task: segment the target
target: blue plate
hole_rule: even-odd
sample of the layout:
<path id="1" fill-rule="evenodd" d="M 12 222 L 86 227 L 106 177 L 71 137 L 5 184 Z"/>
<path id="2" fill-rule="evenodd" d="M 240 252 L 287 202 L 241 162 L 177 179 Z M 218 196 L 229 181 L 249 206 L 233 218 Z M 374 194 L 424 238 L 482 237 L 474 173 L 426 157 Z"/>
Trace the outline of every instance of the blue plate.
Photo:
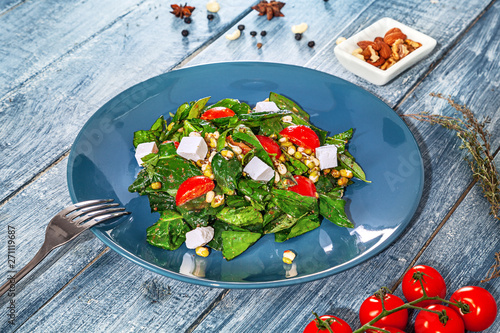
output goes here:
<path id="1" fill-rule="evenodd" d="M 380 252 L 389 245 L 405 230 L 418 206 L 423 188 L 423 167 L 421 155 L 415 140 L 408 128 L 393 110 L 375 96 L 348 82 L 328 74 L 305 68 L 282 64 L 255 62 L 236 62 L 211 64 L 172 71 L 141 83 L 121 93 L 98 110 L 84 126 L 75 141 L 69 157 L 67 174 L 69 190 L 73 202 L 99 198 L 113 198 L 133 214 L 92 229 L 97 237 L 118 253 L 138 264 L 157 273 L 186 282 L 207 286 L 227 288 L 260 288 L 279 287 L 316 280 L 354 267 Z M 274 243 L 274 235 L 266 235 L 243 254 L 229 262 L 223 259 L 220 252 L 214 251 L 206 258 L 197 256 L 183 245 L 176 251 L 167 251 L 151 246 L 146 241 L 146 229 L 158 219 L 159 213 L 151 213 L 147 199 L 127 190 L 139 171 L 132 143 L 134 130 L 148 129 L 160 115 L 169 116 L 182 103 L 209 96 L 215 101 L 225 98 L 236 98 L 251 105 L 266 98 L 271 91 L 287 96 L 303 107 L 311 116 L 311 121 L 317 126 L 334 134 L 354 127 L 354 136 L 348 147 L 364 170 L 371 185 L 357 180 L 345 193 L 347 213 L 356 226 L 351 229 L 339 227 L 324 219 L 320 228 L 282 243 Z M 282 253 L 288 249 L 295 251 L 298 255 L 292 265 L 282 263 Z"/>

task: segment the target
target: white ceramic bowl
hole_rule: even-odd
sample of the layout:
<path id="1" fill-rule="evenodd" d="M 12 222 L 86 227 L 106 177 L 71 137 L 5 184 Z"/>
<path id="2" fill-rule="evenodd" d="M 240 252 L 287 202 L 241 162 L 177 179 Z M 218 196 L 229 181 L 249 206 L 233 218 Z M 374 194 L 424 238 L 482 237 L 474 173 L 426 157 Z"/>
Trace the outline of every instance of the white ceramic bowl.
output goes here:
<path id="1" fill-rule="evenodd" d="M 378 85 L 383 85 L 387 83 L 404 71 L 428 55 L 434 48 L 436 44 L 436 40 L 401 23 L 390 18 L 383 18 L 375 23 L 349 38 L 335 47 L 334 51 L 337 58 L 344 67 L 356 75 L 363 78 L 372 83 Z M 415 50 L 392 66 L 386 70 L 382 70 L 352 55 L 352 52 L 359 47 L 357 43 L 364 40 L 372 41 L 377 37 L 384 37 L 385 33 L 394 27 L 398 28 L 412 40 L 420 43 L 423 45 Z"/>

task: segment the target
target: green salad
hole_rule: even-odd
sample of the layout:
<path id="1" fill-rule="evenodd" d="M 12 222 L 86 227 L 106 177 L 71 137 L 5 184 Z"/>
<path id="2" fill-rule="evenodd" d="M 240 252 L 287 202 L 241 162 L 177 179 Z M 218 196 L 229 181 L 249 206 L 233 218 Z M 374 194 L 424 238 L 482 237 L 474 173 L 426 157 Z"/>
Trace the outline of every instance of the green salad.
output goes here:
<path id="1" fill-rule="evenodd" d="M 345 202 L 342 198 L 345 189 L 355 178 L 367 182 L 365 174 L 346 147 L 353 134 L 353 129 L 333 135 L 311 124 L 307 113 L 291 100 L 272 91 L 267 100 L 258 103 L 254 109 L 244 102 L 228 98 L 209 105 L 209 97 L 181 104 L 169 122 L 161 115 L 148 130 L 134 132 L 133 144 L 136 149 L 136 159 L 143 167 L 128 190 L 148 197 L 152 212 L 160 212 L 160 219 L 147 229 L 147 241 L 152 245 L 168 250 L 175 250 L 185 243 L 188 248 L 196 248 L 196 253 L 203 256 L 208 254 L 207 247 L 221 252 L 227 261 L 241 254 L 265 234 L 274 234 L 275 242 L 283 242 L 319 227 L 324 217 L 340 227 L 354 227 L 344 212 Z"/>

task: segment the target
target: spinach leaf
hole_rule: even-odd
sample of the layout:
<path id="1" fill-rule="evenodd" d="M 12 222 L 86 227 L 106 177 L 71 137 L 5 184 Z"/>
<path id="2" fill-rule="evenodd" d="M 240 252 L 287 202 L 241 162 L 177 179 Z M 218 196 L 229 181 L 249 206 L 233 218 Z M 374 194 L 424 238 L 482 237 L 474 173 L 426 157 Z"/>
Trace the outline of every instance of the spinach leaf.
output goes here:
<path id="1" fill-rule="evenodd" d="M 267 224 L 266 225 L 264 229 L 265 234 L 278 232 L 282 230 L 288 229 L 295 225 L 298 219 L 290 216 L 287 216 L 286 214 L 282 214 L 279 216 L 271 222 Z"/>
<path id="2" fill-rule="evenodd" d="M 146 169 L 142 169 L 138 174 L 136 178 L 133 183 L 129 186 L 128 191 L 132 193 L 137 192 L 141 195 L 145 194 L 145 190 L 151 185 L 152 181 Z"/>
<path id="3" fill-rule="evenodd" d="M 353 134 L 353 130 L 352 128 L 346 131 L 335 135 L 331 137 L 327 137 L 325 141 L 325 144 L 330 145 L 335 145 L 337 148 L 337 154 L 341 154 L 345 152 L 345 147 L 350 139 L 351 139 Z"/>
<path id="4" fill-rule="evenodd" d="M 210 97 L 205 97 L 195 102 L 194 104 L 189 111 L 189 113 L 187 119 L 198 118 L 200 117 L 202 109 L 203 109 Z"/>
<path id="5" fill-rule="evenodd" d="M 238 208 L 239 207 L 245 207 L 250 205 L 250 203 L 242 197 L 237 195 L 229 195 L 225 197 L 225 202 L 228 207 Z"/>
<path id="6" fill-rule="evenodd" d="M 195 102 L 187 103 L 187 102 L 179 106 L 175 114 L 172 119 L 172 122 L 178 122 L 187 118 L 192 107 L 194 103 Z"/>
<path id="7" fill-rule="evenodd" d="M 222 231 L 222 236 L 223 249 L 222 251 L 223 255 L 228 261 L 233 259 L 245 251 L 261 237 L 260 233 L 249 232 L 235 231 L 231 231 Z"/>
<path id="8" fill-rule="evenodd" d="M 217 218 L 224 222 L 235 226 L 242 227 L 257 224 L 263 224 L 263 219 L 262 214 L 257 210 L 250 206 L 245 207 L 234 208 L 230 207 L 225 207 L 217 214 Z"/>
<path id="9" fill-rule="evenodd" d="M 149 187 L 144 190 L 147 192 L 153 193 L 156 192 L 167 192 L 174 197 L 178 188 L 187 178 L 202 175 L 201 171 L 191 162 L 184 159 L 178 156 L 174 156 L 170 158 L 160 159 L 155 167 L 146 169 L 148 171 L 151 182 L 160 182 L 163 186 L 158 190 L 154 190 Z"/>
<path id="10" fill-rule="evenodd" d="M 147 242 L 154 246 L 160 247 L 169 250 L 174 250 L 180 247 L 185 241 L 186 237 L 186 233 L 190 230 L 187 224 L 183 220 L 180 214 L 172 210 L 162 211 L 160 219 L 153 225 L 147 228 Z"/>
<path id="11" fill-rule="evenodd" d="M 218 186 L 222 189 L 223 193 L 231 195 L 235 193 L 236 188 L 236 184 L 237 184 L 242 175 L 242 166 L 240 162 L 237 158 L 233 158 L 226 160 L 220 152 L 213 156 L 211 166 Z"/>
<path id="12" fill-rule="evenodd" d="M 298 219 L 296 223 L 290 229 L 286 229 L 275 233 L 275 242 L 281 242 L 303 234 L 316 228 L 320 226 L 320 222 L 318 214 L 308 214 L 310 215 L 305 215 Z"/>
<path id="13" fill-rule="evenodd" d="M 257 138 L 251 130 L 251 129 L 243 125 L 238 125 L 234 130 L 232 136 L 233 139 L 237 139 L 243 141 L 244 141 L 254 147 L 255 151 L 255 156 L 259 157 L 260 159 L 271 167 L 274 168 L 272 161 L 270 157 L 261 144 Z"/>
<path id="14" fill-rule="evenodd" d="M 318 213 L 318 206 L 317 199 L 313 197 L 304 196 L 288 190 L 272 189 L 272 202 L 281 210 L 285 213 L 297 218 L 310 213 Z"/>
<path id="15" fill-rule="evenodd" d="M 271 92 L 269 97 L 269 101 L 271 101 L 275 103 L 281 110 L 288 110 L 293 112 L 308 121 L 310 117 L 308 113 L 304 111 L 301 107 L 291 100 L 283 96 L 273 92 Z"/>
<path id="16" fill-rule="evenodd" d="M 157 139 L 155 135 L 151 131 L 147 130 L 141 130 L 134 132 L 133 144 L 136 149 L 138 145 L 142 143 L 153 142 L 157 142 Z"/>
<path id="17" fill-rule="evenodd" d="M 155 193 L 149 193 L 148 198 L 149 196 L 149 201 L 151 209 L 151 212 L 159 212 L 169 210 L 175 210 L 176 208 L 175 198 L 164 192 L 157 192 Z"/>
<path id="18" fill-rule="evenodd" d="M 338 196 L 338 192 L 331 192 L 327 194 L 319 194 L 319 202 L 320 214 L 339 226 L 344 227 L 353 228 L 354 224 L 350 221 L 344 211 L 345 201 Z"/>
<path id="19" fill-rule="evenodd" d="M 265 202 L 269 200 L 271 196 L 269 192 L 268 186 L 264 183 L 247 178 L 242 178 L 238 183 L 238 188 L 240 193 L 254 200 L 261 202 Z"/>
<path id="20" fill-rule="evenodd" d="M 352 157 L 350 157 L 346 154 L 347 152 L 348 154 L 347 149 L 344 154 L 342 154 L 338 155 L 339 159 L 340 165 L 345 168 L 352 171 L 354 176 L 355 177 L 365 182 L 370 183 L 372 182 L 367 180 L 366 181 L 366 176 L 364 172 L 360 166 L 355 162 L 354 158 L 349 154 Z"/>
<path id="21" fill-rule="evenodd" d="M 262 135 L 268 136 L 273 135 L 278 135 L 284 128 L 282 120 L 281 122 L 281 117 L 273 117 L 275 118 L 270 118 L 265 120 L 260 123 L 259 134 Z"/>

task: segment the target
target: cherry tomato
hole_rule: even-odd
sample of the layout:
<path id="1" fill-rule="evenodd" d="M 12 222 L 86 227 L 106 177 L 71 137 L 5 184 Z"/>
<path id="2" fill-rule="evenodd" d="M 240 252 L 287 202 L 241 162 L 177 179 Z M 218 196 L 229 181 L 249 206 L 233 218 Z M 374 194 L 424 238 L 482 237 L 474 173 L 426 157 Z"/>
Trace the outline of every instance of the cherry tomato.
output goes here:
<path id="1" fill-rule="evenodd" d="M 408 302 L 411 302 L 423 296 L 422 287 L 421 283 L 416 277 L 420 275 L 422 278 L 422 284 L 427 295 L 432 297 L 437 296 L 444 298 L 446 295 L 446 285 L 444 280 L 440 273 L 435 269 L 429 266 L 423 265 L 418 265 L 411 268 L 404 276 L 402 282 L 402 290 L 404 295 Z M 424 307 L 433 304 L 441 303 L 437 300 L 428 300 L 417 303 L 416 306 Z"/>
<path id="2" fill-rule="evenodd" d="M 372 295 L 363 302 L 359 311 L 359 316 L 361 324 L 364 325 L 379 315 L 382 311 L 382 307 L 381 300 L 378 295 Z M 398 328 L 404 330 L 406 327 L 408 319 L 408 313 L 407 309 L 403 309 L 380 319 L 372 326 L 380 327 L 385 326 Z M 384 305 L 387 310 L 391 310 L 404 304 L 403 300 L 397 296 L 387 293 L 384 298 Z"/>
<path id="3" fill-rule="evenodd" d="M 316 133 L 309 127 L 302 125 L 293 125 L 288 127 L 287 127 L 280 132 L 280 135 L 289 139 L 293 143 L 301 147 L 308 148 L 314 150 L 321 145 L 318 137 Z"/>
<path id="4" fill-rule="evenodd" d="M 497 315 L 497 305 L 495 299 L 488 291 L 483 288 L 475 286 L 466 286 L 454 292 L 449 301 L 455 302 L 460 301 L 469 305 L 469 311 L 467 314 L 463 314 L 461 310 L 456 306 L 450 305 L 461 317 L 463 320 L 465 325 L 465 329 L 471 331 L 481 331 L 486 329 L 492 325 Z"/>
<path id="5" fill-rule="evenodd" d="M 172 142 L 177 150 L 177 147 L 178 149 L 180 143 L 176 141 L 173 141 L 169 140 L 167 141 L 162 142 L 164 143 L 168 143 Z"/>
<path id="6" fill-rule="evenodd" d="M 392 333 L 405 333 L 404 331 L 398 328 L 390 327 L 381 327 L 381 329 L 388 331 Z M 383 331 L 375 330 L 368 330 L 367 333 L 384 333 Z"/>
<path id="7" fill-rule="evenodd" d="M 425 308 L 432 310 L 439 311 L 446 310 L 446 314 L 448 318 L 446 324 L 441 323 L 439 319 L 439 315 L 434 313 L 422 310 L 419 312 L 415 320 L 415 333 L 463 333 L 465 330 L 463 321 L 458 313 L 452 309 L 448 307 L 438 304 L 433 304 Z"/>
<path id="8" fill-rule="evenodd" d="M 328 315 L 324 315 L 319 317 L 323 322 L 319 323 L 318 319 L 311 321 L 304 329 L 303 333 L 329 333 L 326 325 L 329 325 L 334 333 L 352 333 L 351 327 L 343 320 L 335 316 Z"/>
<path id="9" fill-rule="evenodd" d="M 215 185 L 213 181 L 209 178 L 204 176 L 195 176 L 190 178 L 189 178 L 182 183 L 179 188 L 176 195 L 176 205 L 178 206 L 183 204 L 188 201 L 201 196 L 214 189 Z"/>
<path id="10" fill-rule="evenodd" d="M 313 182 L 308 178 L 304 176 L 299 175 L 295 175 L 294 178 L 297 183 L 298 184 L 287 188 L 289 190 L 304 196 L 315 197 L 316 197 L 316 188 Z"/>
<path id="11" fill-rule="evenodd" d="M 274 155 L 276 157 L 274 158 L 279 158 L 282 154 L 281 150 L 279 146 L 275 141 L 270 138 L 266 136 L 259 135 L 255 135 L 263 147 L 266 152 L 270 155 Z"/>
<path id="12" fill-rule="evenodd" d="M 231 117 L 235 115 L 234 111 L 228 108 L 224 107 L 215 107 L 205 111 L 201 116 L 200 118 L 203 120 L 207 120 L 226 117 Z"/>

